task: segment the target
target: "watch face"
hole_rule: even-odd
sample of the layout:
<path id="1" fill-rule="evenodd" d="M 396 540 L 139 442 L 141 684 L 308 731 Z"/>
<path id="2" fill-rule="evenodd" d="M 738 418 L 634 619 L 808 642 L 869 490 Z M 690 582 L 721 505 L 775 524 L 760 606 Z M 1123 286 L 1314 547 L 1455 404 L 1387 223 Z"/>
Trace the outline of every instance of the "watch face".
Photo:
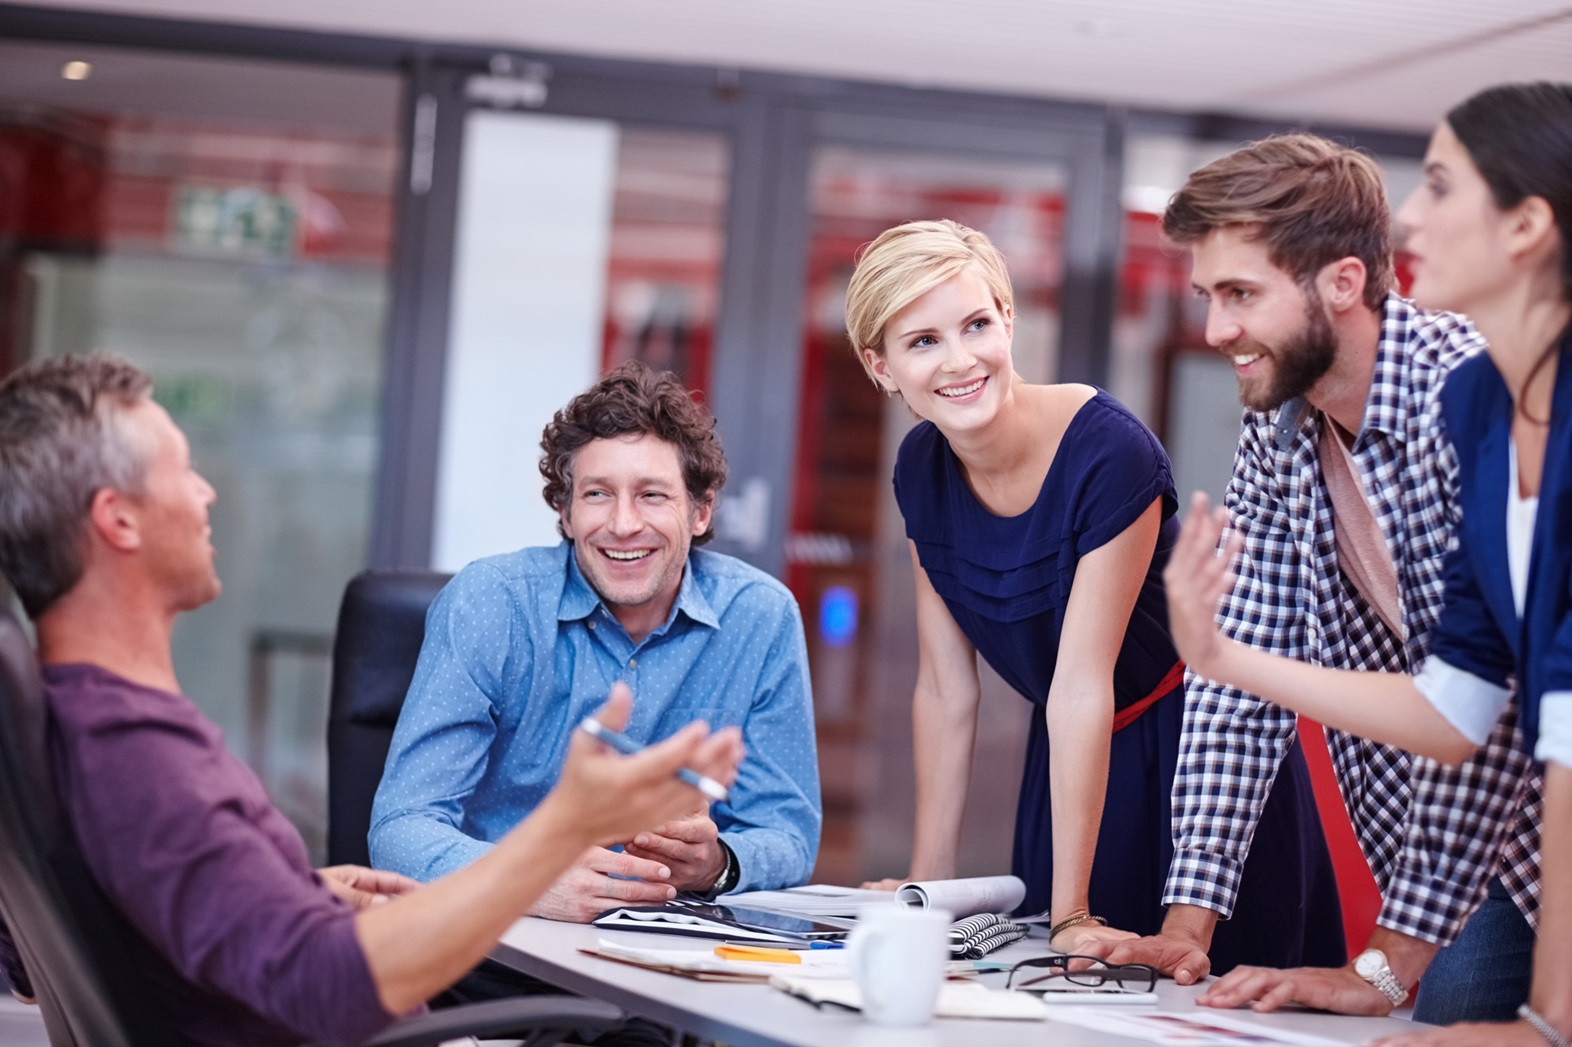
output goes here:
<path id="1" fill-rule="evenodd" d="M 1357 957 L 1354 965 L 1356 973 L 1363 977 L 1368 978 L 1373 976 L 1380 972 L 1386 961 L 1384 955 L 1376 950 L 1367 950 Z"/>

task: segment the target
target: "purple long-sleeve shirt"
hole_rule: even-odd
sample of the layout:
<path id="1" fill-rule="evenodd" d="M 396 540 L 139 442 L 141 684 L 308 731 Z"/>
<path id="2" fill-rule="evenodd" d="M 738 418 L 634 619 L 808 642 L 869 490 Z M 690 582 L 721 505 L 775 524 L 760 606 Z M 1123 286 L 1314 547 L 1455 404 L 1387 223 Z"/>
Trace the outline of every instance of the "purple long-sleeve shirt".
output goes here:
<path id="1" fill-rule="evenodd" d="M 382 1007 L 354 930 L 353 910 L 330 892 L 311 866 L 299 832 L 272 805 L 254 774 L 225 748 L 220 730 L 181 695 L 140 686 L 94 665 L 46 666 L 43 675 L 54 718 L 50 755 L 57 786 L 89 869 L 109 899 L 140 934 L 132 948 L 161 1009 L 192 1044 L 296 1044 L 306 1039 L 348 1044 L 363 1040 L 392 1021 Z M 21 974 L 8 939 L 0 947 L 0 961 L 13 981 Z"/>

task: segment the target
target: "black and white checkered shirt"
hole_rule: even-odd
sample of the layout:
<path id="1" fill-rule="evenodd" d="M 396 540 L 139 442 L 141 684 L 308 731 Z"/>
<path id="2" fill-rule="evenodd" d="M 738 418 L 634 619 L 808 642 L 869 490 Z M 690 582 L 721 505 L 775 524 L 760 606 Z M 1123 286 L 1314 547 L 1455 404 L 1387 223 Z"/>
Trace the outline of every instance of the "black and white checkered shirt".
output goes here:
<path id="1" fill-rule="evenodd" d="M 1394 559 L 1406 638 L 1394 636 L 1338 567 L 1330 499 L 1318 464 L 1319 415 L 1302 400 L 1289 402 L 1273 416 L 1247 411 L 1225 504 L 1243 541 L 1234 585 L 1217 618 L 1224 634 L 1258 649 L 1329 667 L 1411 672 L 1421 667 L 1443 601 L 1443 558 L 1458 515 L 1456 455 L 1442 432 L 1439 392 L 1449 369 L 1484 345 L 1467 321 L 1449 314 L 1429 314 L 1394 296 L 1387 299 L 1370 394 L 1353 451 L 1368 497 Z M 1457 769 L 1334 730 L 1326 731 L 1334 769 L 1354 828 L 1383 896 L 1380 925 L 1426 941 L 1449 944 L 1483 896 L 1487 880 L 1496 872 L 1531 923 L 1537 923 L 1540 780 L 1515 740 L 1515 712 L 1509 709 L 1484 747 Z M 1295 738 L 1296 716 L 1251 695 L 1189 674 L 1186 715 L 1173 791 L 1175 854 L 1163 900 L 1231 913 L 1246 855 L 1274 777 Z"/>

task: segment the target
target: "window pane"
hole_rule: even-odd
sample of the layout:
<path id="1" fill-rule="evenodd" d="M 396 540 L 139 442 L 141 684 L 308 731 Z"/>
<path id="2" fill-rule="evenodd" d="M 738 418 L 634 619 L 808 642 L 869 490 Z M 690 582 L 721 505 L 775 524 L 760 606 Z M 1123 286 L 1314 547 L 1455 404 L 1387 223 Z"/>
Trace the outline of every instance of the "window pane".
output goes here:
<path id="1" fill-rule="evenodd" d="M 184 691 L 223 727 L 232 747 L 256 766 L 277 802 L 319 847 L 325 818 L 325 720 L 329 646 L 344 583 L 365 564 L 373 480 L 380 450 L 379 417 L 399 87 L 396 77 L 282 65 L 95 49 L 18 46 L 0 48 L 0 157 L 23 204 L 0 219 L 29 223 L 0 241 L 0 315 L 7 315 L 0 368 L 36 356 L 103 351 L 119 352 L 154 375 L 156 397 L 188 434 L 197 466 L 218 491 L 212 517 L 223 596 L 181 619 L 175 634 L 175 666 Z M 59 74 L 67 59 L 91 62 L 88 80 L 68 83 Z"/>

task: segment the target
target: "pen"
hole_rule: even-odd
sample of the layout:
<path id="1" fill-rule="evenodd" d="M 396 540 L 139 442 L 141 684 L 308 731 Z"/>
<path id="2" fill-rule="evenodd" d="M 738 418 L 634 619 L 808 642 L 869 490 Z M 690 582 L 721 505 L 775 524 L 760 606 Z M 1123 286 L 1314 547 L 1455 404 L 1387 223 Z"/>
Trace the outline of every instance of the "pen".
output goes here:
<path id="1" fill-rule="evenodd" d="M 621 733 L 608 728 L 592 717 L 587 717 L 579 723 L 581 729 L 626 755 L 635 755 L 646 747 Z M 726 801 L 729 795 L 727 787 L 714 779 L 683 767 L 676 772 L 679 779 L 693 786 L 712 799 L 718 801 Z"/>

